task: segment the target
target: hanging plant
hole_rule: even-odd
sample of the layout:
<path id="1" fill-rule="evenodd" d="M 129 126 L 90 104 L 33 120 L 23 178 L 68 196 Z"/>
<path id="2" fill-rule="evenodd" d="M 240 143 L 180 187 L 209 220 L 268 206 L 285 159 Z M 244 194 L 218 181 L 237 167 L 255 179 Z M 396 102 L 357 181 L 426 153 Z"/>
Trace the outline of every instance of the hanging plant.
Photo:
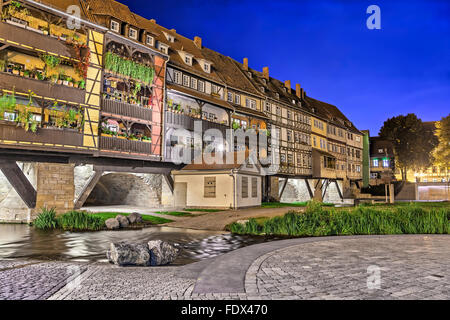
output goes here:
<path id="1" fill-rule="evenodd" d="M 82 44 L 75 41 L 72 44 L 75 50 L 76 55 L 76 59 L 79 61 L 75 66 L 77 73 L 84 79 L 86 79 L 89 66 L 90 66 L 90 58 L 91 54 L 90 49 L 86 44 Z"/>
<path id="2" fill-rule="evenodd" d="M 111 52 L 107 52 L 105 55 L 105 59 L 104 64 L 105 64 L 105 68 L 114 73 L 117 73 L 122 75 L 128 77 L 138 80 L 147 85 L 149 85 L 153 82 L 154 76 L 154 69 L 150 67 L 144 65 L 133 61 L 132 60 L 123 58 Z"/>

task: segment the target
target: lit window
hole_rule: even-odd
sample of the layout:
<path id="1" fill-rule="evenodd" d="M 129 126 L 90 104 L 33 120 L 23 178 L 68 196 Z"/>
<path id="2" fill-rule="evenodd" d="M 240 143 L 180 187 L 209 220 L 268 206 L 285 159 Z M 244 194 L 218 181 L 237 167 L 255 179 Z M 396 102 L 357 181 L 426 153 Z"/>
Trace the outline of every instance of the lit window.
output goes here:
<path id="1" fill-rule="evenodd" d="M 385 168 L 389 167 L 389 160 L 388 159 L 384 159 L 383 162 L 383 167 Z"/>
<path id="2" fill-rule="evenodd" d="M 137 31 L 136 29 L 130 28 L 129 31 L 129 37 L 136 40 L 137 38 Z"/>
<path id="3" fill-rule="evenodd" d="M 115 21 L 111 21 L 111 30 L 118 33 L 119 31 L 120 33 L 120 27 L 119 23 Z"/>
<path id="4" fill-rule="evenodd" d="M 373 162 L 373 166 L 375 167 L 379 167 L 379 163 L 378 159 L 374 159 Z"/>

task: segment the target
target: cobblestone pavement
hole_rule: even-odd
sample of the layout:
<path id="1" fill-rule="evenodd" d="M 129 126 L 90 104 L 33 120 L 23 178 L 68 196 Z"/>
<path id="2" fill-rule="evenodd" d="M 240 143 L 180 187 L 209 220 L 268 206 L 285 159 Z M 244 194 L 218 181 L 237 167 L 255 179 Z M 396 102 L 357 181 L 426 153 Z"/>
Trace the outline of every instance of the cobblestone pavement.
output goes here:
<path id="1" fill-rule="evenodd" d="M 257 259 L 247 271 L 245 285 L 248 298 L 287 299 L 413 299 L 450 299 L 450 252 L 449 248 L 450 236 L 416 236 L 412 237 L 380 238 L 375 241 L 365 238 L 334 241 L 324 241 L 294 246 L 269 253 Z M 379 287 L 374 277 L 379 275 Z"/>
<path id="2" fill-rule="evenodd" d="M 240 274 L 226 275 L 235 279 L 242 279 L 240 292 L 221 292 L 219 287 L 207 292 L 196 293 L 196 288 L 208 268 L 215 269 L 215 258 L 184 266 L 174 266 L 150 268 L 119 267 L 103 263 L 45 262 L 20 260 L 0 261 L 0 299 L 155 299 L 159 300 L 182 299 L 344 299 L 450 299 L 450 236 L 391 236 L 385 237 L 359 237 L 304 239 L 286 240 L 280 243 L 280 250 L 274 250 L 274 243 L 264 252 L 260 248 L 268 248 L 268 244 L 238 249 L 246 254 L 251 250 L 261 250 Z M 218 258 L 231 264 L 239 264 L 236 252 Z M 380 288 L 368 289 L 367 283 L 377 286 L 376 273 L 379 267 Z"/>

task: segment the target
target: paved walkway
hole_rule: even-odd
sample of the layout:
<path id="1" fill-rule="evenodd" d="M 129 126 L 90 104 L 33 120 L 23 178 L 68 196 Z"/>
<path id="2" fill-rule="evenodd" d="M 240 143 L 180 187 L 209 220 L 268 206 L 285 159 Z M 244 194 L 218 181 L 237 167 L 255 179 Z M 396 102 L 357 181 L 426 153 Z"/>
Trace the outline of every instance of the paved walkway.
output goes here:
<path id="1" fill-rule="evenodd" d="M 293 239 L 260 244 L 240 249 L 215 258 L 184 266 L 174 267 L 139 268 L 131 267 L 123 268 L 106 264 L 93 264 L 58 262 L 20 261 L 0 261 L 0 299 L 243 299 L 450 299 L 450 235 L 407 235 L 396 236 L 332 237 Z"/>

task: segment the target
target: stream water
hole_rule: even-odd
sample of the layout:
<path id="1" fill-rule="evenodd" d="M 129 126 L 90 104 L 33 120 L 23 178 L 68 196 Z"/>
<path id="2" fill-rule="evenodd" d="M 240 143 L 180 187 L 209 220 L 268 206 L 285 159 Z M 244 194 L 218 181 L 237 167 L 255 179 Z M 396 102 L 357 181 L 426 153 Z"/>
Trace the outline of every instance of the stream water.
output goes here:
<path id="1" fill-rule="evenodd" d="M 180 244 L 182 248 L 179 258 L 173 264 L 182 265 L 213 257 L 250 245 L 275 240 L 275 238 L 244 236 L 208 231 L 163 227 L 153 227 L 136 230 L 114 231 L 86 232 L 41 231 L 27 225 L 0 224 L 0 259 L 12 259 L 16 258 L 27 259 L 54 260 L 99 261 L 106 261 L 105 253 L 111 242 L 123 241 L 138 242 L 145 242 L 158 239 Z"/>

